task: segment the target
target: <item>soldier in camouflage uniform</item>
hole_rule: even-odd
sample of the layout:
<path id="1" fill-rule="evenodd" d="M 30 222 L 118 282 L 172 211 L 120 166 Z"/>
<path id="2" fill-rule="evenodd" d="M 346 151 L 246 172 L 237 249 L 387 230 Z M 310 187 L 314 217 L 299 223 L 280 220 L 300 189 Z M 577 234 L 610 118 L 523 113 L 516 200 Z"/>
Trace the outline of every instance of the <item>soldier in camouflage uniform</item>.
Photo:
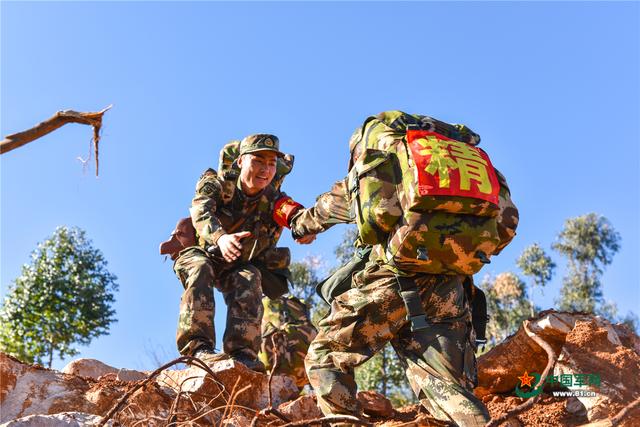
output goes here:
<path id="1" fill-rule="evenodd" d="M 185 290 L 181 299 L 177 338 L 177 345 L 181 354 L 203 356 L 212 352 L 215 344 L 213 286 L 222 293 L 228 309 L 226 327 L 223 339 L 223 351 L 253 369 L 264 371 L 264 367 L 258 359 L 261 341 L 260 327 L 263 310 L 261 302 L 264 282 L 284 284 L 279 294 L 287 292 L 286 278 L 273 273 L 288 266 L 289 258 L 278 257 L 274 247 L 280 236 L 283 226 L 288 226 L 289 216 L 301 206 L 271 185 L 276 170 L 277 158 L 283 155 L 278 149 L 278 138 L 272 135 L 258 134 L 243 139 L 240 145 L 238 163 L 240 173 L 233 196 L 223 202 L 221 179 L 212 168 L 205 171 L 198 182 L 190 211 L 192 223 L 197 235 L 197 244 L 181 250 L 173 267 Z"/>
<path id="2" fill-rule="evenodd" d="M 435 418 L 463 426 L 482 426 L 489 420 L 488 411 L 472 392 L 476 379 L 475 350 L 470 311 L 463 287 L 464 273 L 430 274 L 413 270 L 411 263 L 400 265 L 393 263 L 397 248 L 389 252 L 389 246 L 395 243 L 390 238 L 386 243 L 374 245 L 369 264 L 363 270 L 354 275 L 352 288 L 339 295 L 332 301 L 330 314 L 319 323 L 318 335 L 311 345 L 305 361 L 310 382 L 316 393 L 319 406 L 325 415 L 361 415 L 361 409 L 356 398 L 357 387 L 354 378 L 354 368 L 367 361 L 387 343 L 391 343 L 399 357 L 413 390 L 421 402 Z M 299 211 L 291 221 L 294 238 L 321 232 L 336 223 L 353 222 L 352 200 L 354 193 L 349 190 L 349 182 L 345 179 L 336 183 L 331 191 L 320 196 L 312 208 Z M 424 310 L 428 327 L 414 332 L 407 315 L 408 310 L 401 294 L 401 283 L 408 280 L 415 284 L 419 293 L 419 303 Z M 502 248 L 514 237 L 518 216 L 514 205 L 501 200 L 500 221 L 509 225 L 502 231 L 506 234 Z M 370 209 L 385 203 L 387 214 L 397 208 L 397 200 L 362 200 L 362 209 Z M 350 145 L 352 155 L 350 170 L 363 151 L 361 139 L 352 137 Z M 364 134 L 359 128 L 353 136 Z M 433 220 L 427 226 L 438 227 Z M 416 253 L 415 242 L 409 241 Z"/>
<path id="3" fill-rule="evenodd" d="M 283 296 L 276 299 L 263 298 L 264 315 L 262 321 L 262 343 L 260 355 L 260 359 L 269 371 L 273 368 L 277 356 L 277 364 L 274 373 L 292 376 L 296 379 L 296 384 L 301 390 L 308 382 L 304 364 L 304 359 L 307 353 L 309 345 L 318 333 L 311 323 L 308 308 L 304 302 L 293 296 Z"/>

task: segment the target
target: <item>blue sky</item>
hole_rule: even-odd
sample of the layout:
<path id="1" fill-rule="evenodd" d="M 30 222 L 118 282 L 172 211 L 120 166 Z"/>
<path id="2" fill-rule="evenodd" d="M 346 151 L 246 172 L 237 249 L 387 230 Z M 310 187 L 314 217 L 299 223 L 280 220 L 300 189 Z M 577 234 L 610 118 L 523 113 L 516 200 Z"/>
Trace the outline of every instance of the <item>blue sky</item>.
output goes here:
<path id="1" fill-rule="evenodd" d="M 367 116 L 390 108 L 430 115 L 446 121 L 464 123 L 482 135 L 482 146 L 507 178 L 522 218 L 515 241 L 478 276 L 515 269 L 515 259 L 530 243 L 539 242 L 547 251 L 567 218 L 593 212 L 605 215 L 622 237 L 622 248 L 604 274 L 604 297 L 617 303 L 621 312 L 640 312 L 639 238 L 640 128 L 640 6 L 637 2 L 607 3 L 481 3 L 292 3 L 23 3 L 1 2 L 1 135 L 29 128 L 61 108 L 92 112 L 114 103 L 105 117 L 100 153 L 100 176 L 96 179 L 91 169 L 85 172 L 76 157 L 88 155 L 91 132 L 86 126 L 71 125 L 1 157 L 1 274 L 2 296 L 36 245 L 62 224 L 82 227 L 103 252 L 120 283 L 116 306 L 118 320 L 109 334 L 80 349 L 82 357 L 94 357 L 117 367 L 152 368 L 150 351 L 172 358 L 181 286 L 156 249 L 188 209 L 196 181 L 203 170 L 217 165 L 218 151 L 226 141 L 260 131 L 278 134 L 283 150 L 296 154 L 296 164 L 283 189 L 306 206 L 346 172 L 348 136 Z M 280 244 L 291 247 L 295 259 L 320 254 L 330 266 L 344 227 L 336 227 L 311 246 L 295 246 L 286 234 Z M 558 294 L 565 262 L 553 253 L 559 269 L 543 296 L 536 294 L 536 304 L 548 309 Z M 225 308 L 218 294 L 216 320 L 218 336 L 222 336 Z M 67 362 L 57 360 L 53 366 L 60 368 Z"/>

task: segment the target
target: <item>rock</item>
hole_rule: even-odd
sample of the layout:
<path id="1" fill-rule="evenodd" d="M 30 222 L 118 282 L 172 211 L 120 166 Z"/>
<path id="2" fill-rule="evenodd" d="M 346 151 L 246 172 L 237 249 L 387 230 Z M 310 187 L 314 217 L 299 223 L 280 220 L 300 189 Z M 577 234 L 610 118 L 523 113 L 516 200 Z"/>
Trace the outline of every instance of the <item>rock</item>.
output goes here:
<path id="1" fill-rule="evenodd" d="M 477 396 L 481 398 L 487 394 L 504 393 L 510 393 L 519 383 L 518 376 L 522 375 L 524 371 L 542 373 L 547 363 L 547 353 L 529 337 L 521 326 L 518 331 L 503 342 L 478 358 L 478 386 L 474 391 Z M 607 321 L 591 315 L 549 311 L 543 311 L 536 318 L 529 320 L 530 330 L 545 340 L 559 355 L 564 345 L 567 335 L 574 329 L 576 322 L 592 320 L 607 330 L 608 339 L 621 343 L 612 325 Z"/>
<path id="2" fill-rule="evenodd" d="M 323 415 L 317 405 L 315 397 L 310 395 L 306 395 L 300 397 L 293 401 L 283 403 L 277 408 L 281 413 L 292 421 L 300 421 L 321 418 Z"/>
<path id="3" fill-rule="evenodd" d="M 357 393 L 357 398 L 361 405 L 365 414 L 377 417 L 388 417 L 393 416 L 394 410 L 390 401 L 383 395 L 374 391 L 362 391 Z"/>
<path id="4" fill-rule="evenodd" d="M 268 376 L 251 370 L 244 365 L 231 359 L 227 355 L 221 354 L 206 359 L 207 364 L 213 373 L 215 378 L 212 377 L 199 367 L 191 366 L 183 370 L 164 370 L 156 379 L 156 383 L 160 386 L 172 388 L 175 393 L 187 392 L 194 401 L 213 401 L 211 405 L 225 405 L 234 394 L 235 404 L 255 409 L 262 409 L 268 406 Z M 297 396 L 299 391 L 292 377 L 275 375 L 272 379 L 271 384 L 272 403 L 274 407 Z M 212 395 L 217 397 L 212 400 Z"/>
<path id="5" fill-rule="evenodd" d="M 109 411 L 120 398 L 135 387 L 121 411 L 112 419 L 114 425 L 152 425 L 156 420 L 161 424 L 165 423 L 174 404 L 174 414 L 178 414 L 177 424 L 190 422 L 191 418 L 206 414 L 196 422 L 206 425 L 246 426 L 250 424 L 255 412 L 268 406 L 268 376 L 253 371 L 221 354 L 204 360 L 212 374 L 198 367 L 190 366 L 185 369 L 165 370 L 155 379 L 141 383 L 149 373 L 114 368 L 95 360 L 81 359 L 68 365 L 65 373 L 26 364 L 0 352 L 0 422 L 3 426 L 61 426 L 90 425 Z M 535 405 L 510 421 L 512 426 L 529 425 L 578 425 L 590 422 L 594 425 L 611 425 L 610 418 L 631 402 L 640 385 L 640 338 L 624 325 L 614 325 L 596 316 L 546 311 L 529 321 L 529 328 L 551 345 L 559 356 L 552 375 L 565 375 L 596 374 L 600 383 L 574 390 L 596 392 L 594 397 L 563 397 L 550 395 L 556 388 L 547 388 Z M 513 395 L 513 389 L 524 371 L 541 373 L 547 362 L 547 355 L 522 329 L 479 359 L 480 386 L 476 391 L 494 417 L 500 416 L 526 400 Z M 363 392 L 357 394 L 366 414 L 376 418 L 376 426 L 421 425 L 445 425 L 432 419 L 424 408 L 414 405 L 407 411 L 402 409 L 395 411 L 388 400 L 375 392 Z M 299 396 L 293 378 L 274 375 L 271 388 L 273 406 L 294 422 L 322 417 L 313 396 Z M 640 425 L 640 407 L 629 412 L 619 425 L 623 427 Z M 231 400 L 236 406 L 232 411 L 227 405 Z"/>
<path id="6" fill-rule="evenodd" d="M 627 325 L 623 324 L 617 324 L 612 326 L 617 334 L 621 342 L 625 347 L 632 348 L 636 353 L 640 354 L 640 337 L 633 332 Z"/>
<path id="7" fill-rule="evenodd" d="M 567 335 L 565 343 L 554 369 L 553 375 L 570 375 L 574 380 L 585 375 L 598 376 L 594 385 L 575 385 L 567 388 L 577 391 L 587 391 L 594 392 L 595 396 L 577 396 L 577 400 L 586 408 L 588 420 L 592 422 L 607 418 L 629 404 L 635 399 L 635 395 L 640 388 L 640 378 L 637 374 L 640 370 L 640 355 L 632 348 L 624 347 L 614 327 L 607 322 L 603 322 L 595 318 L 589 320 L 577 321 L 573 330 Z"/>
<path id="8" fill-rule="evenodd" d="M 585 406 L 581 403 L 579 399 L 575 397 L 569 397 L 565 402 L 565 408 L 568 413 L 577 415 L 586 416 L 587 412 Z"/>
<path id="9" fill-rule="evenodd" d="M 96 379 L 106 374 L 112 373 L 116 374 L 119 370 L 95 359 L 81 358 L 71 362 L 64 367 L 61 372 L 67 374 L 88 377 Z"/>
<path id="10" fill-rule="evenodd" d="M 143 380 L 147 378 L 147 374 L 139 371 L 127 369 L 119 369 L 116 375 L 117 380 L 127 382 L 133 382 Z"/>
<path id="11" fill-rule="evenodd" d="M 144 380 L 148 375 L 139 371 L 127 369 L 121 369 L 115 368 L 95 359 L 83 358 L 72 361 L 63 368 L 61 372 L 67 374 L 81 376 L 96 379 L 102 379 L 107 380 L 116 379 L 120 381 L 129 382 Z"/>
<path id="12" fill-rule="evenodd" d="M 221 422 L 221 426 L 228 427 L 245 427 L 250 426 L 251 420 L 243 415 L 241 414 L 233 414 Z"/>
<path id="13" fill-rule="evenodd" d="M 0 425 L 0 427 L 82 427 L 98 425 L 102 417 L 96 415 L 77 412 L 65 412 L 51 415 L 32 415 L 7 422 Z M 110 421 L 105 425 L 110 426 L 114 425 Z"/>
<path id="14" fill-rule="evenodd" d="M 0 404 L 2 408 L 0 412 L 0 423 L 31 415 L 53 414 L 59 412 L 74 411 L 92 414 L 95 413 L 95 405 L 85 398 L 85 394 L 91 386 L 86 379 L 71 375 L 66 375 L 59 372 L 36 366 L 27 365 L 10 356 L 0 353 L 0 376 L 1 382 Z"/>

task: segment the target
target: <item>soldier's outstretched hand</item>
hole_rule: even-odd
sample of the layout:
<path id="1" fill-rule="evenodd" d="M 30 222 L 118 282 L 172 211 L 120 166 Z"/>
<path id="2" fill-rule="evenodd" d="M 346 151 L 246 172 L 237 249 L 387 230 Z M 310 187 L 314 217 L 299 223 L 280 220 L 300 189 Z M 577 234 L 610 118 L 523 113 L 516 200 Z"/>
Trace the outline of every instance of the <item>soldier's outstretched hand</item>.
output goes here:
<path id="1" fill-rule="evenodd" d="M 247 237 L 251 236 L 251 232 L 247 231 L 240 232 L 231 234 L 225 234 L 220 237 L 217 242 L 219 248 L 224 258 L 228 262 L 232 262 L 239 258 L 241 254 L 242 246 L 241 240 Z"/>
<path id="2" fill-rule="evenodd" d="M 295 240 L 297 243 L 302 244 L 309 244 L 311 243 L 315 240 L 317 235 L 315 234 L 308 234 L 310 235 L 306 235 Z"/>

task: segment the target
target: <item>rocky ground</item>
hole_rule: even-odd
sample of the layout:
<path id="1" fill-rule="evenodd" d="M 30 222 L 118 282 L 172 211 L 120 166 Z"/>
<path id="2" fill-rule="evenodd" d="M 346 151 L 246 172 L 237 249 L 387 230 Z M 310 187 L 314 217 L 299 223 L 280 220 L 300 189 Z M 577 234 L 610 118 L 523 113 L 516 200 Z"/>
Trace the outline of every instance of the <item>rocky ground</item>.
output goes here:
<path id="1" fill-rule="evenodd" d="M 113 368 L 96 360 L 82 359 L 72 362 L 60 372 L 22 363 L 16 359 L 0 353 L 0 426 L 73 426 L 103 425 L 149 426 L 170 424 L 175 426 L 200 425 L 233 426 L 258 426 L 309 425 L 309 420 L 322 418 L 313 396 L 300 396 L 292 379 L 282 376 L 269 377 L 252 371 L 222 355 L 204 361 L 184 360 L 182 364 L 170 366 L 152 373 Z M 611 425 L 640 426 L 640 338 L 624 326 L 612 324 L 595 316 L 548 311 L 525 323 L 518 332 L 478 359 L 479 384 L 475 391 L 487 406 L 494 420 L 503 417 L 502 425 L 511 427 L 524 426 L 607 426 Z M 375 392 L 361 392 L 358 397 L 365 409 L 366 421 L 378 426 L 440 426 L 447 425 L 431 418 L 426 410 L 417 405 L 394 409 L 388 400 Z M 561 384 L 548 384 L 539 396 L 527 399 L 516 396 L 514 390 L 524 373 L 543 373 L 551 356 L 552 363 L 549 374 L 557 379 L 584 378 L 584 373 L 600 380 L 594 384 L 573 386 L 571 390 L 596 392 L 593 397 L 554 397 L 553 392 L 570 390 Z M 511 417 L 503 416 L 528 401 L 531 407 Z M 550 347 L 546 352 L 535 340 L 541 340 Z"/>

